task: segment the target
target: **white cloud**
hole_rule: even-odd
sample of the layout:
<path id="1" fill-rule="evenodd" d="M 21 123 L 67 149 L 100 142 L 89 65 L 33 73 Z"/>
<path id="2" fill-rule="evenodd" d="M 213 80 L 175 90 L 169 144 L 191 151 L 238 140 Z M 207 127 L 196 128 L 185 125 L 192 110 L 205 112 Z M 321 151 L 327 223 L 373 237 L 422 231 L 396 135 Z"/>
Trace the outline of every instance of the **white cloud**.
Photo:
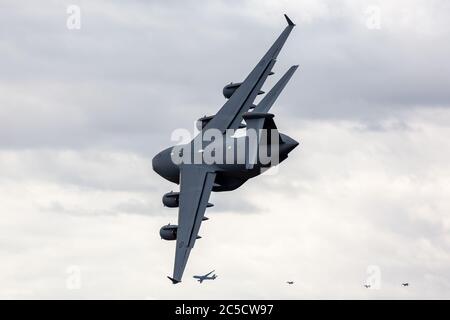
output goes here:
<path id="1" fill-rule="evenodd" d="M 221 214 L 215 213 L 216 208 L 208 209 L 210 220 L 204 223 L 200 233 L 203 237 L 192 252 L 183 283 L 174 288 L 164 276 L 171 273 L 174 245 L 159 239 L 159 226 L 176 220 L 176 211 L 161 207 L 160 196 L 173 187 L 148 170 L 149 159 L 132 154 L 107 151 L 17 151 L 0 153 L 0 193 L 2 197 L 2 238 L 1 295 L 5 297 L 88 298 L 403 298 L 448 298 L 450 291 L 449 271 L 450 265 L 449 170 L 448 166 L 449 130 L 444 121 L 450 114 L 445 109 L 437 111 L 419 110 L 401 117 L 406 126 L 391 125 L 399 119 L 382 122 L 375 131 L 356 121 L 303 121 L 297 124 L 298 132 L 287 129 L 287 133 L 302 138 L 302 144 L 281 167 L 278 175 L 255 178 L 235 192 L 213 194 L 211 200 L 240 202 L 242 198 L 262 211 L 258 214 L 245 215 L 235 209 Z M 382 287 L 379 291 L 362 288 L 368 265 L 379 265 L 382 273 Z M 71 265 L 81 266 L 83 287 L 79 290 L 65 289 L 66 268 Z M 216 268 L 219 280 L 201 287 L 189 277 Z M 296 285 L 290 288 L 284 284 L 287 279 L 295 279 Z M 400 287 L 403 280 L 412 283 L 409 288 Z M 285 128 L 294 128 L 288 121 Z"/>

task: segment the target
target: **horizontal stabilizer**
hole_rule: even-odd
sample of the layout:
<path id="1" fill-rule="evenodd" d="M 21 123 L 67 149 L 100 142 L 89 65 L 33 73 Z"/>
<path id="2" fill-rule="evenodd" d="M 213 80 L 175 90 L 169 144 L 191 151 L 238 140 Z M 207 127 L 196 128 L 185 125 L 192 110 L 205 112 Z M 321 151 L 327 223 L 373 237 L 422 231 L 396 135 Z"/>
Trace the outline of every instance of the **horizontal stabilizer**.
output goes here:
<path id="1" fill-rule="evenodd" d="M 297 69 L 298 65 L 292 66 L 274 86 L 264 97 L 261 101 L 255 108 L 252 112 L 263 113 L 268 112 L 292 76 Z"/>

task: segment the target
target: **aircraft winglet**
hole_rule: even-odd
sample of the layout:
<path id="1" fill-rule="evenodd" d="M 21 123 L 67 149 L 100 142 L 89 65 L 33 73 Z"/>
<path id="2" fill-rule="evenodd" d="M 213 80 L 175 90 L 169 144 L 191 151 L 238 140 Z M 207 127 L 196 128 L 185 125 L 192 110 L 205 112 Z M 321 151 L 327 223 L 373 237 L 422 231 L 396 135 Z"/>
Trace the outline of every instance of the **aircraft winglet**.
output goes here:
<path id="1" fill-rule="evenodd" d="M 177 284 L 178 283 L 182 281 L 180 281 L 175 279 L 168 276 L 166 277 L 171 280 L 173 284 Z"/>
<path id="2" fill-rule="evenodd" d="M 285 13 L 284 15 L 288 23 L 288 25 L 293 26 L 297 25 L 296 24 L 292 22 L 292 21 Z"/>

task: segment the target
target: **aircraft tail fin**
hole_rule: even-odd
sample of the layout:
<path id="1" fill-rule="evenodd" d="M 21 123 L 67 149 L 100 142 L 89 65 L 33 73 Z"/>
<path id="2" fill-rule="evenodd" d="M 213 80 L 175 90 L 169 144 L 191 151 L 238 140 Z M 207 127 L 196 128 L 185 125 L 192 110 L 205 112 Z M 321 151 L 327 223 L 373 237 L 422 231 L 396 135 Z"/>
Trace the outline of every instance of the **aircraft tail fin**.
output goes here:
<path id="1" fill-rule="evenodd" d="M 279 140 L 278 130 L 275 123 L 273 119 L 274 115 L 269 113 L 252 111 L 244 114 L 243 117 L 247 124 L 247 134 L 249 141 L 249 147 L 246 151 L 246 169 L 252 169 L 256 163 L 259 151 L 260 142 L 264 140 L 264 144 L 269 145 L 271 144 L 271 137 L 274 129 Z M 265 135 L 265 139 L 261 139 L 263 135 Z M 261 129 L 268 129 L 262 131 Z"/>

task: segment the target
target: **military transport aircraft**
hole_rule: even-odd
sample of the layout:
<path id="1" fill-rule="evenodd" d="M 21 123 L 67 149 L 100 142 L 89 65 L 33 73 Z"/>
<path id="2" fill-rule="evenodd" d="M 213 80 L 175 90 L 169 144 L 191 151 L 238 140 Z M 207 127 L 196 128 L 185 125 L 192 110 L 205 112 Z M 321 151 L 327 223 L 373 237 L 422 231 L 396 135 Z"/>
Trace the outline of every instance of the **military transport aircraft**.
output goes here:
<path id="1" fill-rule="evenodd" d="M 270 48 L 243 82 L 230 84 L 224 87 L 223 94 L 228 100 L 214 116 L 206 116 L 198 120 L 200 132 L 187 144 L 170 147 L 157 154 L 152 161 L 153 170 L 167 180 L 180 185 L 180 192 L 169 192 L 162 197 L 163 204 L 168 207 L 178 207 L 178 225 L 165 225 L 160 230 L 161 239 L 176 241 L 175 263 L 172 277 L 167 277 L 175 284 L 180 282 L 191 250 L 194 246 L 202 221 L 209 219 L 204 216 L 206 208 L 213 205 L 208 202 L 211 191 L 229 191 L 238 188 L 248 180 L 260 174 L 269 168 L 285 160 L 291 152 L 299 143 L 285 134 L 279 133 L 273 119 L 274 115 L 268 112 L 298 66 L 292 66 L 256 106 L 254 102 L 257 95 L 265 93 L 260 90 L 268 76 L 273 74 L 272 69 L 279 53 L 295 24 L 285 15 L 288 24 Z M 244 137 L 229 136 L 229 131 L 245 128 L 246 133 Z M 222 150 L 217 147 L 218 138 L 205 137 L 211 132 L 220 134 Z M 228 151 L 238 150 L 244 140 L 244 154 L 233 154 L 229 158 Z M 210 156 L 217 156 L 214 162 L 207 161 L 206 152 Z M 250 132 L 256 132 L 256 139 L 249 140 Z M 260 155 L 265 152 L 270 155 L 270 161 Z M 217 145 L 214 150 L 208 149 L 213 144 Z M 226 161 L 216 161 L 218 157 Z M 221 153 L 225 149 L 226 156 Z"/>
<path id="2" fill-rule="evenodd" d="M 216 270 L 214 270 L 210 272 L 205 275 L 201 276 L 195 275 L 192 277 L 198 280 L 197 281 L 201 283 L 205 280 L 214 280 L 218 277 L 216 276 L 218 275 L 214 274 L 212 276 L 208 276 Z"/>

